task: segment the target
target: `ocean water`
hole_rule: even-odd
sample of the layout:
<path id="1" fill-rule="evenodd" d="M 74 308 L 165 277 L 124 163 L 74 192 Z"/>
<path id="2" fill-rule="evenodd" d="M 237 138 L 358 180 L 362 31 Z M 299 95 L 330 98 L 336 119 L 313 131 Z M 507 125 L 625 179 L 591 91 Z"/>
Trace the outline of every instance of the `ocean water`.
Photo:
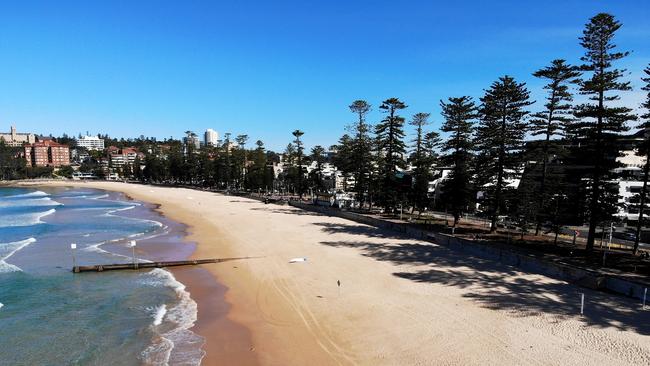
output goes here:
<path id="1" fill-rule="evenodd" d="M 192 252 L 194 245 L 183 241 L 184 228 L 155 212 L 152 207 L 129 199 L 121 194 L 92 189 L 74 188 L 38 189 L 16 188 L 0 188 L 0 365 L 198 365 L 203 357 L 203 339 L 189 330 L 196 320 L 196 305 L 183 285 L 163 269 L 72 274 L 72 243 L 76 243 L 75 257 L 78 265 L 131 262 L 131 250 L 127 245 L 130 240 L 136 240 L 138 260 L 182 259 Z"/>

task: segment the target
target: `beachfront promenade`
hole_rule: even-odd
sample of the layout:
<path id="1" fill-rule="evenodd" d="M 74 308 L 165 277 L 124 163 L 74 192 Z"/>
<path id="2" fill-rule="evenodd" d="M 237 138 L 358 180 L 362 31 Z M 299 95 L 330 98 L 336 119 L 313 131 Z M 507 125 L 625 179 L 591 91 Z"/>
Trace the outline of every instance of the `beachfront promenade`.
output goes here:
<path id="1" fill-rule="evenodd" d="M 83 186 L 122 191 L 136 199 L 161 204 L 160 209 L 168 218 L 189 224 L 190 239 L 199 243 L 194 258 L 265 256 L 253 265 L 246 261 L 232 265 L 202 265 L 229 288 L 226 297 L 232 306 L 227 317 L 251 330 L 252 344 L 245 345 L 245 351 L 254 353 L 261 364 L 384 365 L 407 364 L 556 364 L 571 365 L 596 364 L 619 365 L 646 364 L 650 363 L 650 310 L 642 311 L 639 300 L 584 288 L 563 280 L 532 272 L 494 260 L 456 251 L 430 241 L 409 237 L 397 232 L 292 207 L 267 204 L 254 200 L 195 190 L 94 181 Z M 209 320 L 199 295 L 199 328 Z M 210 361 L 211 348 L 217 348 L 208 334 L 206 363 Z M 306 257 L 306 262 L 288 263 L 294 257 Z M 581 294 L 585 295 L 584 314 L 580 314 Z M 190 291 L 198 285 L 189 282 Z"/>

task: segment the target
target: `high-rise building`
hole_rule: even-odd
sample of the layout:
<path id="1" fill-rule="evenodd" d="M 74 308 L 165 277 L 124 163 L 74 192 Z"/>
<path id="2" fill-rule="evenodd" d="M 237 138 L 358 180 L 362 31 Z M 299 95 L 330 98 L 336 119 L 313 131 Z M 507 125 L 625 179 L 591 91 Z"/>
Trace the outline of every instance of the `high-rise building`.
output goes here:
<path id="1" fill-rule="evenodd" d="M 218 132 L 212 129 L 208 129 L 205 131 L 204 138 L 204 142 L 205 146 L 216 146 L 218 143 Z"/>
<path id="2" fill-rule="evenodd" d="M 76 143 L 78 147 L 83 147 L 87 149 L 88 150 L 103 150 L 104 148 L 104 140 L 99 138 L 95 136 L 83 136 L 80 138 L 76 139 Z"/>
<path id="3" fill-rule="evenodd" d="M 44 167 L 48 166 L 55 167 L 70 165 L 70 156 L 69 147 L 66 145 L 60 144 L 50 140 L 38 142 L 24 146 L 24 154 L 28 165 L 34 167 Z"/>

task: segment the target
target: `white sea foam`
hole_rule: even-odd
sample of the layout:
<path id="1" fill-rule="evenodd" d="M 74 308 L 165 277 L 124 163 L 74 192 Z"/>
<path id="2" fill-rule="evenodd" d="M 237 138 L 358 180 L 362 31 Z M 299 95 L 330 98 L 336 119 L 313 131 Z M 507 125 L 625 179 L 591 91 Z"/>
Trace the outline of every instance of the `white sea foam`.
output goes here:
<path id="1" fill-rule="evenodd" d="M 81 250 L 89 252 L 107 253 L 111 254 L 109 252 L 100 248 L 101 245 L 106 244 L 106 242 L 100 242 L 98 243 L 90 244 L 81 249 Z"/>
<path id="2" fill-rule="evenodd" d="M 87 197 L 85 198 L 92 199 L 101 199 L 108 198 L 109 196 L 109 194 L 100 194 L 102 195 L 92 196 Z"/>
<path id="3" fill-rule="evenodd" d="M 46 193 L 41 191 L 36 191 L 32 192 L 21 194 L 6 196 L 2 198 L 19 198 L 38 197 L 43 197 L 48 196 L 50 195 Z"/>
<path id="4" fill-rule="evenodd" d="M 21 271 L 21 269 L 14 265 L 6 262 L 6 260 L 25 247 L 32 243 L 36 241 L 36 239 L 32 237 L 21 241 L 5 243 L 0 243 L 0 273 L 13 272 L 17 271 Z"/>
<path id="5" fill-rule="evenodd" d="M 168 339 L 161 336 L 158 336 L 153 340 L 153 344 L 147 347 L 141 354 L 141 359 L 145 365 L 169 365 L 169 360 L 171 352 L 174 347 L 174 345 L 172 341 Z M 199 363 L 195 363 L 200 365 L 200 360 Z"/>
<path id="6" fill-rule="evenodd" d="M 86 246 L 82 249 L 83 251 L 100 253 L 109 255 L 129 259 L 127 260 L 132 261 L 132 256 L 120 254 L 108 251 L 100 247 L 103 245 L 112 242 L 117 242 L 125 240 L 125 238 L 121 238 L 119 239 L 115 239 L 92 244 Z M 137 263 L 151 263 L 152 261 L 145 259 L 141 258 L 137 258 Z"/>
<path id="7" fill-rule="evenodd" d="M 129 210 L 135 208 L 134 204 L 129 206 L 117 208 L 101 207 L 76 207 L 71 210 L 78 211 L 107 211 L 101 215 L 104 216 L 115 216 L 117 215 L 112 215 L 112 213 Z"/>
<path id="8" fill-rule="evenodd" d="M 136 207 L 135 205 L 132 205 L 124 207 L 109 210 L 105 215 L 110 216 L 115 216 L 111 214 L 118 212 L 130 210 Z"/>
<path id="9" fill-rule="evenodd" d="M 44 198 L 32 199 L 34 200 L 29 200 L 29 202 L 37 202 L 39 206 L 64 206 L 64 204 L 54 200 L 49 197 L 42 197 Z"/>
<path id="10" fill-rule="evenodd" d="M 133 240 L 133 238 L 139 238 L 138 241 L 142 241 L 147 240 L 158 237 L 158 236 L 165 235 L 169 233 L 168 227 L 166 226 L 160 230 L 150 232 L 148 231 L 131 234 L 125 237 L 114 239 L 107 241 L 110 243 L 115 243 L 127 240 Z"/>
<path id="11" fill-rule="evenodd" d="M 136 218 L 132 217 L 128 217 L 129 220 L 150 223 L 161 228 L 167 229 L 166 228 L 166 226 L 162 223 L 158 221 L 149 219 Z M 117 217 L 126 218 L 123 216 L 115 215 L 115 213 L 132 209 L 136 206 L 127 206 L 127 207 L 115 209 L 110 210 L 105 213 L 104 216 L 111 217 Z"/>
<path id="12" fill-rule="evenodd" d="M 139 237 L 139 241 L 149 240 L 163 235 L 169 234 L 170 231 L 168 226 L 164 225 L 160 230 L 155 231 L 151 233 L 147 232 L 138 233 L 129 235 L 128 238 L 130 239 Z M 150 235 L 145 235 L 148 234 Z"/>
<path id="13" fill-rule="evenodd" d="M 0 309 L 5 305 L 1 303 L 0 303 Z"/>
<path id="14" fill-rule="evenodd" d="M 156 308 L 156 310 L 154 314 L 154 318 L 153 325 L 157 326 L 161 325 L 165 315 L 167 312 L 167 308 L 166 304 L 162 304 Z"/>
<path id="15" fill-rule="evenodd" d="M 134 221 L 146 223 L 150 223 L 160 228 L 167 229 L 167 226 L 160 222 L 155 220 L 138 218 L 132 217 L 128 217 L 117 215 L 116 213 L 124 211 L 130 210 L 136 207 L 135 204 L 129 206 L 113 209 L 108 210 L 103 216 L 108 217 L 118 217 Z M 130 237 L 135 237 L 146 234 L 144 233 L 136 233 Z"/>
<path id="16" fill-rule="evenodd" d="M 0 216 L 0 228 L 5 227 L 11 227 L 30 226 L 44 223 L 42 220 L 43 217 L 50 215 L 56 212 L 56 209 L 52 208 L 52 209 L 42 212 L 20 214 L 6 215 Z"/>
<path id="17" fill-rule="evenodd" d="M 197 319 L 197 304 L 190 296 L 184 285 L 176 280 L 172 273 L 162 269 L 156 268 L 148 273 L 141 279 L 141 283 L 153 286 L 164 286 L 171 287 L 176 293 L 178 303 L 169 309 L 165 315 L 167 320 L 177 325 L 174 329 L 160 335 L 153 344 L 142 352 L 142 359 L 147 364 L 161 364 L 165 365 L 172 364 L 199 365 L 205 353 L 201 348 L 204 342 L 203 338 L 190 331 Z"/>
<path id="18" fill-rule="evenodd" d="M 140 206 L 141 203 L 130 201 L 119 200 L 107 199 L 111 196 L 108 194 L 93 194 L 89 192 L 85 194 L 79 195 L 67 195 L 62 197 L 67 198 L 85 199 L 100 200 L 105 202 L 118 203 L 116 204 L 135 206 Z"/>
<path id="19" fill-rule="evenodd" d="M 116 203 L 124 205 L 140 206 L 143 204 L 134 201 L 128 200 L 130 201 L 121 200 L 117 200 L 101 198 L 94 198 L 97 199 L 101 199 L 102 202 L 107 202 Z"/>
<path id="20" fill-rule="evenodd" d="M 41 219 L 46 216 L 50 215 L 56 212 L 56 209 L 51 209 L 49 210 L 38 214 L 37 223 L 44 223 Z"/>
<path id="21" fill-rule="evenodd" d="M 70 210 L 75 211 L 102 211 L 107 209 L 104 207 L 73 207 L 75 208 L 70 208 Z"/>
<path id="22" fill-rule="evenodd" d="M 49 197 L 41 197 L 37 198 L 19 199 L 14 199 L 4 200 L 0 198 L 0 207 L 5 207 L 28 206 L 63 206 L 63 204 L 54 200 Z"/>
<path id="23" fill-rule="evenodd" d="M 93 192 L 87 192 L 89 193 L 79 194 L 64 195 L 61 197 L 65 198 L 86 199 L 100 199 L 109 197 L 109 195 L 108 194 L 104 194 L 96 195 L 98 194 L 93 194 Z"/>
<path id="24" fill-rule="evenodd" d="M 22 271 L 19 267 L 5 262 L 6 261 L 0 261 L 0 274 L 5 273 L 13 272 L 17 272 Z"/>
<path id="25" fill-rule="evenodd" d="M 102 253 L 130 259 L 133 257 L 110 252 L 100 247 L 109 243 L 114 243 L 125 242 L 136 238 L 140 241 L 152 239 L 162 235 L 165 235 L 169 233 L 169 227 L 157 221 L 133 218 L 127 218 L 127 219 L 136 221 L 151 222 L 162 228 L 153 232 L 141 232 L 127 235 L 126 237 L 122 237 L 88 245 L 81 250 Z M 127 210 L 133 208 L 133 206 L 115 210 L 109 210 L 106 215 L 125 218 L 124 216 L 110 215 L 111 212 Z M 138 259 L 139 262 L 151 262 L 151 261 L 143 259 Z"/>
<path id="26" fill-rule="evenodd" d="M 103 201 L 114 202 L 122 205 L 126 205 L 126 207 L 117 208 L 108 210 L 103 216 L 110 217 L 119 217 L 126 218 L 123 216 L 116 215 L 116 213 L 133 209 L 138 206 L 141 206 L 141 203 L 130 201 L 126 202 L 119 200 L 110 200 L 104 199 L 109 197 L 108 193 L 87 198 L 100 199 Z M 167 226 L 160 222 L 155 220 L 146 219 L 129 217 L 128 219 L 135 221 L 150 223 L 160 228 L 167 229 Z M 142 234 L 134 234 L 136 237 Z"/>

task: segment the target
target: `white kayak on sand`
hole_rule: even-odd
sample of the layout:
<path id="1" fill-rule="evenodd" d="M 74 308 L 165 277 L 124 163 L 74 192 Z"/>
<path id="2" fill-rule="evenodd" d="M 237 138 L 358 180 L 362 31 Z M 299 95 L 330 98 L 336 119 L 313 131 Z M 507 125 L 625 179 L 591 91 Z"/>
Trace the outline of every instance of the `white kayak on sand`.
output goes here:
<path id="1" fill-rule="evenodd" d="M 307 258 L 305 257 L 297 257 L 299 258 L 294 258 L 289 260 L 289 263 L 291 263 L 306 262 L 307 260 Z"/>

